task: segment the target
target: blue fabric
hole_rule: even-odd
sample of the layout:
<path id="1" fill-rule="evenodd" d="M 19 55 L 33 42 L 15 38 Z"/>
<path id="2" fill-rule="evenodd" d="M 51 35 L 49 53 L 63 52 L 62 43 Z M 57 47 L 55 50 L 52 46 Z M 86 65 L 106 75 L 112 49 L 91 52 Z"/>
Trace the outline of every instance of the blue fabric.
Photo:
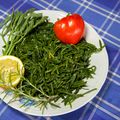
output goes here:
<path id="1" fill-rule="evenodd" d="M 98 95 L 91 101 L 88 104 L 77 110 L 68 114 L 63 115 L 54 117 L 36 117 L 24 114 L 20 112 L 13 109 L 7 105 L 1 100 L 0 103 L 0 120 L 120 120 L 120 0 L 0 0 L 0 21 L 1 21 L 6 17 L 7 13 L 11 13 L 13 9 L 18 9 L 24 12 L 30 8 L 35 8 L 40 10 L 43 9 L 47 9 L 62 10 L 71 13 L 77 13 L 81 14 L 86 21 L 94 26 L 94 27 L 103 40 L 105 42 L 108 53 L 109 59 L 109 70 L 108 75 L 106 81 Z"/>

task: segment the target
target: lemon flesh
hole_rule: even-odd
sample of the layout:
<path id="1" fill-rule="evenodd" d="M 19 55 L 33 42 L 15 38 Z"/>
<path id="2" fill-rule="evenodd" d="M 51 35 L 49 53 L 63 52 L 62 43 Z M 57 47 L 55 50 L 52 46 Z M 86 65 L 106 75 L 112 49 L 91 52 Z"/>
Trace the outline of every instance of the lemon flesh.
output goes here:
<path id="1" fill-rule="evenodd" d="M 21 76 L 24 74 L 24 68 L 23 64 L 20 59 L 14 56 L 1 56 L 0 59 L 0 87 L 6 88 L 9 87 L 13 87 L 17 86 L 20 81 Z"/>

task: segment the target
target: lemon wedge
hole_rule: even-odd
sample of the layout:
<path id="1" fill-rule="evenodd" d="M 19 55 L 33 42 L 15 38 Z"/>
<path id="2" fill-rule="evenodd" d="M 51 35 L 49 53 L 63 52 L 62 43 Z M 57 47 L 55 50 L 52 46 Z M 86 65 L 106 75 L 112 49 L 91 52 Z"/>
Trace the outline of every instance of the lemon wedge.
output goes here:
<path id="1" fill-rule="evenodd" d="M 15 87 L 17 86 L 20 81 L 21 77 L 24 73 L 24 67 L 22 61 L 18 58 L 14 56 L 0 56 L 0 87 L 4 88 Z"/>

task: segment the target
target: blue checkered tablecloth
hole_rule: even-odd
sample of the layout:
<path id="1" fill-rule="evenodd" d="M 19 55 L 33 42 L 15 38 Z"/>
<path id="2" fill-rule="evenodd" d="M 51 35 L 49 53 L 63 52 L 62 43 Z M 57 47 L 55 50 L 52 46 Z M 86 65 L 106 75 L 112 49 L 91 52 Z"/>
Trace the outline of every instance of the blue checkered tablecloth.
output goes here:
<path id="1" fill-rule="evenodd" d="M 54 117 L 37 117 L 24 114 L 13 109 L 7 105 L 1 100 L 0 101 L 0 120 L 120 120 L 120 0 L 0 0 L 0 21 L 3 21 L 7 14 L 12 12 L 13 8 L 16 10 L 25 11 L 31 8 L 35 8 L 39 10 L 44 9 L 62 10 L 71 13 L 78 13 L 83 16 L 83 17 L 88 23 L 92 24 L 105 43 L 106 45 L 107 50 L 109 58 L 109 70 L 107 78 L 105 83 L 98 95 L 91 101 L 87 104 L 81 108 L 75 111 L 68 114 L 63 115 Z"/>

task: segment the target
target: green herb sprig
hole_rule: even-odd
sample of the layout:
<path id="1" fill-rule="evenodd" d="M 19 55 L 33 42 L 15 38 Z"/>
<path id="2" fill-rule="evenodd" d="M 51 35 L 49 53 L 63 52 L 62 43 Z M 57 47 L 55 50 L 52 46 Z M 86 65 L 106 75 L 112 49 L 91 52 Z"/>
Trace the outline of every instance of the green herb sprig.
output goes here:
<path id="1" fill-rule="evenodd" d="M 3 55 L 10 55 L 16 44 L 17 44 L 22 41 L 27 34 L 32 30 L 39 25 L 43 23 L 48 20 L 47 19 L 48 17 L 46 16 L 42 17 L 42 13 L 38 14 L 34 12 L 34 9 L 31 9 L 29 10 L 23 14 L 23 13 L 19 11 L 15 12 L 13 11 L 12 15 L 9 15 L 5 20 L 3 24 L 2 33 L 0 35 L 1 35 L 5 45 L 5 49 L 3 51 Z M 8 36 L 8 41 L 9 41 L 8 43 L 6 39 L 5 40 L 5 36 Z"/>

